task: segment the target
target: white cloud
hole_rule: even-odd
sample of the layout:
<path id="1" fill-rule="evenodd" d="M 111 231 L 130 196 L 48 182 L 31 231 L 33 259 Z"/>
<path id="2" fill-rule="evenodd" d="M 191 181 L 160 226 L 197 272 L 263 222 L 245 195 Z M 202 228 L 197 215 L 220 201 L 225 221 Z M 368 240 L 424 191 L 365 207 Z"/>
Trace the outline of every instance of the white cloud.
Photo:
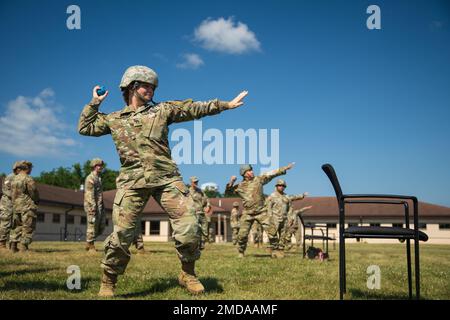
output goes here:
<path id="1" fill-rule="evenodd" d="M 257 39 L 255 33 L 250 30 L 247 25 L 241 22 L 235 22 L 232 17 L 225 19 L 222 17 L 216 20 L 206 19 L 194 30 L 194 40 L 200 43 L 201 46 L 209 50 L 222 52 L 230 54 L 242 54 L 248 52 L 260 50 L 260 43 Z"/>
<path id="2" fill-rule="evenodd" d="M 0 151 L 6 152 L 20 157 L 31 156 L 57 156 L 66 151 L 65 148 L 74 146 L 77 143 L 72 139 L 65 136 L 64 131 L 69 127 L 56 117 L 58 108 L 53 100 L 54 92 L 51 88 L 46 88 L 37 97 L 29 97 L 19 96 L 15 99 L 9 102 L 4 115 L 0 116 Z"/>
<path id="3" fill-rule="evenodd" d="M 184 60 L 183 62 L 176 65 L 178 68 L 185 69 L 196 69 L 205 64 L 204 63 L 204 62 L 199 55 L 191 53 L 187 53 L 182 55 Z"/>

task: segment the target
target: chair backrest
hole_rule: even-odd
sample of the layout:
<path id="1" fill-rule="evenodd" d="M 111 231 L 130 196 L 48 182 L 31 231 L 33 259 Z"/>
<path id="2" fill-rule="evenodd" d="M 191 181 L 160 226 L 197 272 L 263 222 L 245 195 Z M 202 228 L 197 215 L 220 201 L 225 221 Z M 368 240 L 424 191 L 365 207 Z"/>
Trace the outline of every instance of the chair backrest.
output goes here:
<path id="1" fill-rule="evenodd" d="M 325 172 L 329 179 L 333 187 L 337 197 L 339 203 L 343 194 L 336 174 L 334 169 L 331 164 L 325 164 L 323 165 L 322 166 L 322 170 Z"/>

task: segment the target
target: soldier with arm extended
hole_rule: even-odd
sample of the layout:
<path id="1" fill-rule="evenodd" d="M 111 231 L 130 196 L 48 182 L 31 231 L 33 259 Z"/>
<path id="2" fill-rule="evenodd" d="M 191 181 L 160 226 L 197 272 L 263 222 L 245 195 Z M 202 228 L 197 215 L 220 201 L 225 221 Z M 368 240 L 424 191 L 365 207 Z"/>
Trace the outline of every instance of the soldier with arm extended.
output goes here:
<path id="1" fill-rule="evenodd" d="M 84 197 L 84 207 L 87 218 L 86 245 L 86 250 L 90 252 L 94 252 L 96 251 L 94 243 L 96 238 L 102 234 L 106 226 L 106 217 L 104 209 L 103 196 L 103 188 L 100 175 L 104 166 L 103 160 L 99 158 L 96 158 L 90 161 L 91 173 L 85 178 Z"/>
<path id="2" fill-rule="evenodd" d="M 17 167 L 17 174 L 12 181 L 11 190 L 11 196 L 13 207 L 13 224 L 10 238 L 11 246 L 11 251 L 15 252 L 19 251 L 23 252 L 28 250 L 29 245 L 31 244 L 36 226 L 37 211 L 39 200 L 39 194 L 35 183 L 30 175 L 33 167 L 31 162 L 27 161 L 20 161 Z"/>
<path id="3" fill-rule="evenodd" d="M 83 109 L 79 119 L 78 130 L 80 134 L 90 136 L 99 136 L 111 134 L 120 158 L 121 168 L 116 182 L 118 190 L 115 196 L 113 208 L 113 217 L 114 229 L 105 242 L 105 253 L 102 262 L 103 272 L 99 296 L 113 296 L 118 276 L 124 273 L 130 259 L 129 248 L 134 239 L 136 224 L 142 211 L 150 196 L 168 213 L 175 241 L 175 246 L 181 265 L 181 272 L 178 278 L 179 284 L 195 295 L 205 291 L 195 272 L 195 262 L 200 256 L 199 243 L 200 237 L 198 221 L 196 217 L 193 201 L 175 163 L 172 159 L 168 139 L 169 125 L 201 118 L 206 116 L 219 114 L 223 111 L 233 109 L 243 105 L 243 98 L 248 94 L 245 90 L 231 101 L 212 100 L 204 102 L 198 102 L 190 100 L 154 103 L 152 99 L 158 84 L 158 76 L 153 70 L 145 66 L 132 66 L 125 71 L 120 86 L 126 105 L 122 110 L 108 114 L 99 112 L 99 105 L 108 96 L 108 91 L 100 97 L 96 91 L 100 86 L 93 87 L 93 98 Z"/>
<path id="4" fill-rule="evenodd" d="M 283 251 L 285 242 L 284 242 L 283 238 L 287 230 L 288 215 L 292 210 L 292 201 L 297 200 L 304 199 L 308 194 L 307 192 L 297 195 L 289 195 L 285 194 L 285 190 L 287 186 L 286 182 L 282 179 L 278 179 L 277 183 L 276 183 L 274 192 L 269 196 L 267 201 L 268 211 L 271 213 L 272 221 L 278 234 L 279 240 L 278 248 Z"/>
<path id="5" fill-rule="evenodd" d="M 13 216 L 13 207 L 11 197 L 11 186 L 14 178 L 17 173 L 19 162 L 15 162 L 13 166 L 13 172 L 4 178 L 2 188 L 2 196 L 0 200 L 0 249 L 6 249 L 6 243 L 9 238 L 12 226 Z"/>
<path id="6" fill-rule="evenodd" d="M 299 221 L 298 223 L 299 218 L 303 213 L 312 208 L 312 206 L 309 206 L 296 210 L 291 209 L 288 215 L 288 217 L 285 231 L 282 236 L 281 241 L 283 242 L 283 246 L 287 249 L 285 250 L 290 250 L 292 246 L 292 236 L 297 234 L 297 232 L 299 229 Z M 296 238 L 297 242 L 297 246 L 301 244 L 298 238 Z"/>
<path id="7" fill-rule="evenodd" d="M 263 193 L 263 186 L 271 181 L 275 177 L 285 174 L 287 170 L 291 169 L 294 164 L 292 163 L 287 166 L 265 173 L 259 176 L 254 176 L 252 165 L 245 165 L 241 166 L 240 171 L 243 181 L 235 185 L 236 177 L 232 176 L 229 183 L 226 186 L 225 194 L 234 193 L 241 197 L 243 204 L 243 210 L 240 222 L 240 228 L 238 238 L 239 247 L 238 249 L 239 253 L 238 257 L 243 257 L 248 243 L 248 235 L 254 220 L 258 220 L 268 235 L 269 241 L 269 249 L 271 249 L 273 258 L 283 257 L 283 252 L 278 249 L 278 240 L 277 233 L 272 223 L 266 207 L 266 200 Z"/>

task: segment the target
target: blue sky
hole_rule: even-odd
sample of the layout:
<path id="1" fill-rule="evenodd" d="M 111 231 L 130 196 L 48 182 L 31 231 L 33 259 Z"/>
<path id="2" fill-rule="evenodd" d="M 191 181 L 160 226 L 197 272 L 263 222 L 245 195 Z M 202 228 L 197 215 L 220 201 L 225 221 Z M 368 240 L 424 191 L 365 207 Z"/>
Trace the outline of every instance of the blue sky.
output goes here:
<path id="1" fill-rule="evenodd" d="M 0 172 L 8 172 L 16 159 L 28 159 L 35 164 L 34 174 L 100 156 L 115 170 L 120 165 L 111 137 L 91 138 L 78 135 L 76 128 L 79 114 L 84 104 L 90 100 L 92 87 L 99 83 L 111 90 L 101 109 L 106 113 L 121 109 L 123 105 L 118 85 L 125 69 L 130 65 L 143 64 L 155 69 L 161 78 L 155 97 L 156 101 L 191 98 L 198 100 L 217 98 L 229 100 L 244 89 L 250 91 L 244 107 L 202 120 L 203 129 L 280 129 L 280 166 L 295 160 L 296 165 L 286 177 L 289 193 L 309 192 L 313 196 L 333 195 L 333 191 L 320 166 L 328 162 L 335 166 L 344 191 L 348 193 L 382 193 L 413 194 L 423 201 L 450 206 L 450 58 L 450 4 L 445 1 L 169 1 L 1 1 L 0 6 L 1 65 L 0 116 Z M 238 174 L 239 165 L 204 165 L 179 165 L 186 182 L 190 175 L 198 175 L 202 182 L 217 182 L 222 189 L 230 176 Z M 66 26 L 67 6 L 77 4 L 81 10 L 81 30 L 69 30 Z M 373 3 L 381 8 L 381 30 L 368 30 L 366 8 Z M 211 32 L 214 21 L 224 39 L 218 41 Z M 171 127 L 193 130 L 193 123 L 183 123 Z M 264 191 L 271 192 L 273 182 Z"/>

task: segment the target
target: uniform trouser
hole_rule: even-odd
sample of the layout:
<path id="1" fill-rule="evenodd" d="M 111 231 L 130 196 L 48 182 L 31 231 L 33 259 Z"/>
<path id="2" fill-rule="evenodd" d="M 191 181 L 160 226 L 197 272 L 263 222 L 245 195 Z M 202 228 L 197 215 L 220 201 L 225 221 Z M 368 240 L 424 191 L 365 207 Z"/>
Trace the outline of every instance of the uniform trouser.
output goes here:
<path id="1" fill-rule="evenodd" d="M 95 214 L 87 213 L 87 222 L 86 241 L 89 242 L 94 242 L 97 237 L 99 236 L 103 233 L 106 226 L 106 216 L 104 212 Z"/>
<path id="2" fill-rule="evenodd" d="M 200 232 L 197 218 L 195 213 L 193 200 L 188 190 L 182 181 L 175 181 L 159 187 L 152 188 L 132 189 L 119 189 L 116 194 L 113 207 L 113 222 L 114 226 L 113 231 L 105 240 L 105 253 L 101 264 L 103 269 L 109 273 L 120 275 L 124 273 L 131 256 L 129 249 L 135 238 L 136 224 L 140 221 L 139 217 L 150 196 L 153 196 L 158 203 L 168 214 L 173 231 L 172 235 L 175 241 L 175 246 L 179 259 L 183 262 L 193 262 L 200 257 L 199 243 L 200 237 Z"/>
<path id="3" fill-rule="evenodd" d="M 8 240 L 11 231 L 13 218 L 12 207 L 11 201 L 7 200 L 4 200 L 4 196 L 1 200 L 0 207 L 0 241 L 4 242 Z"/>
<path id="4" fill-rule="evenodd" d="M 240 227 L 238 236 L 239 252 L 243 253 L 246 249 L 248 240 L 248 235 L 250 231 L 251 227 L 254 222 L 262 225 L 263 229 L 267 232 L 269 240 L 269 248 L 277 249 L 278 245 L 278 239 L 277 235 L 276 230 L 271 222 L 271 219 L 266 210 L 256 214 L 252 214 L 244 213 L 243 214 L 240 220 Z"/>
<path id="5" fill-rule="evenodd" d="M 233 228 L 232 226 L 232 241 L 233 245 L 237 244 L 238 240 L 239 227 L 234 226 Z"/>
<path id="6" fill-rule="evenodd" d="M 285 237 L 287 237 L 287 231 L 288 233 L 287 226 L 287 218 L 274 216 L 272 218 L 272 222 L 279 238 L 278 248 L 281 250 L 284 248 L 285 244 Z"/>
<path id="7" fill-rule="evenodd" d="M 298 246 L 300 238 L 299 240 L 297 237 L 298 226 L 293 226 L 286 228 L 286 231 L 282 237 L 281 242 L 283 243 L 283 247 L 287 245 L 291 244 L 292 237 L 293 235 L 296 236 L 296 242 Z"/>
<path id="8" fill-rule="evenodd" d="M 142 231 L 141 225 L 140 221 L 139 221 L 136 226 L 135 237 L 133 244 L 135 245 L 136 249 L 144 249 L 144 245 Z"/>
<path id="9" fill-rule="evenodd" d="M 10 242 L 19 242 L 27 246 L 31 244 L 33 235 L 36 227 L 36 210 L 29 210 L 24 212 L 15 212 L 13 218 L 13 224 L 10 237 Z"/>

